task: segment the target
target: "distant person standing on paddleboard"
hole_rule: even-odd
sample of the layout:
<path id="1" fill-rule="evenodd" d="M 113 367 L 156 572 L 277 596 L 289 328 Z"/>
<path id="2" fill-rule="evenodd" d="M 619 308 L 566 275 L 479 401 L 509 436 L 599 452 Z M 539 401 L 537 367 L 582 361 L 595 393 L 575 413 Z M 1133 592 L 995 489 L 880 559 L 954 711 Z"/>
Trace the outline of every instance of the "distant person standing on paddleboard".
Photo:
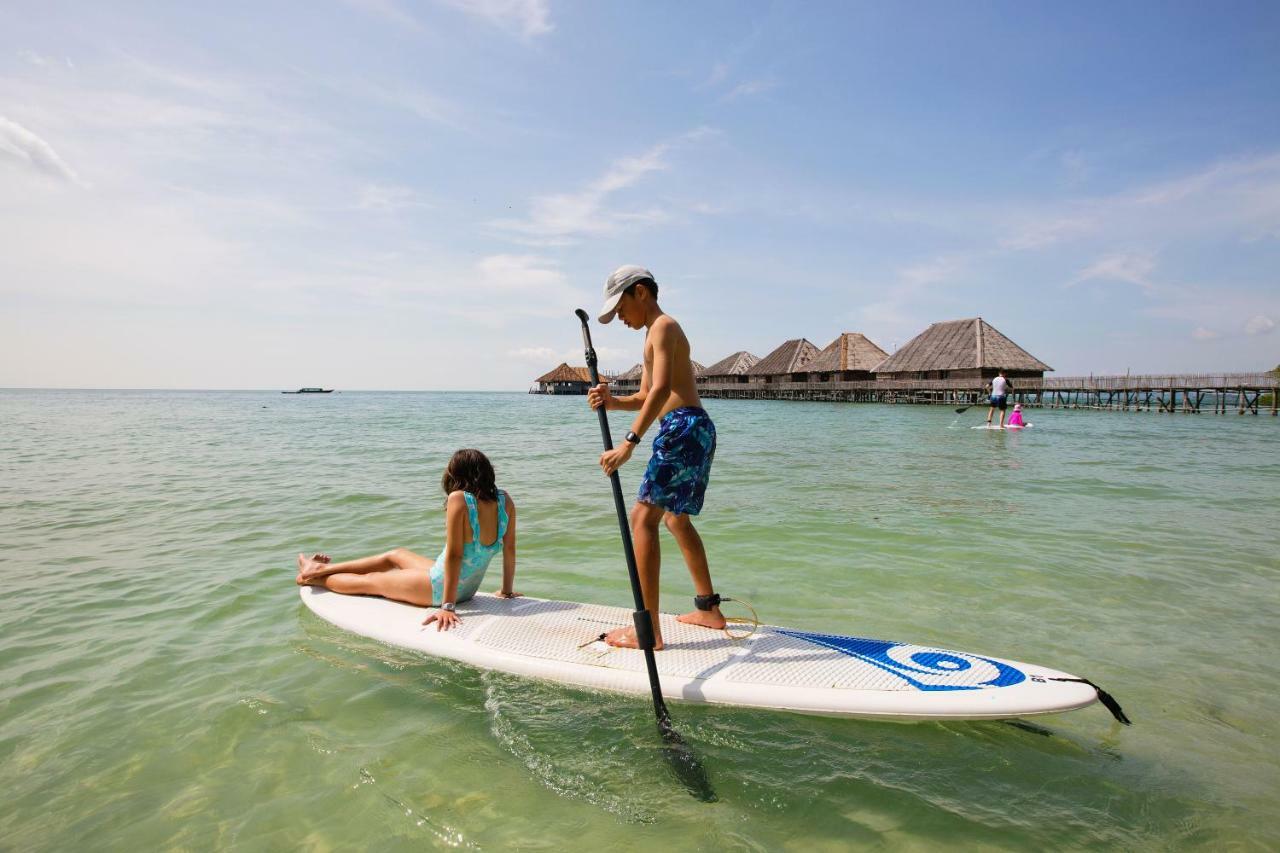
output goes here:
<path id="1" fill-rule="evenodd" d="M 637 564 L 645 605 L 652 615 L 656 650 L 663 647 L 658 609 L 660 561 L 658 522 L 663 521 L 681 549 L 695 587 L 695 610 L 677 618 L 682 622 L 722 630 L 726 623 L 711 581 L 704 545 L 689 517 L 700 513 L 716 446 L 715 426 L 701 404 L 696 388 L 689 343 L 679 324 L 658 306 L 658 286 L 650 271 L 628 264 L 609 275 L 604 288 L 605 301 L 598 318 L 605 325 L 617 315 L 628 328 L 646 330 L 641 383 L 637 394 L 613 398 L 607 384 L 602 383 L 589 390 L 588 401 L 592 409 L 638 411 L 624 442 L 600 456 L 600 465 L 608 476 L 628 461 L 646 430 L 657 420 L 659 429 L 630 520 Z M 634 627 L 620 627 L 606 634 L 605 641 L 612 646 L 637 648 Z"/>
<path id="2" fill-rule="evenodd" d="M 454 610 L 455 604 L 467 601 L 477 593 L 492 558 L 501 551 L 503 558 L 503 581 L 497 595 L 506 599 L 519 596 L 513 589 L 516 549 L 516 507 L 509 495 L 495 486 L 495 469 L 480 450 L 462 449 L 453 454 L 442 476 L 441 487 L 445 494 L 445 547 L 436 561 L 405 548 L 396 548 L 375 556 L 334 564 L 326 554 L 298 555 L 297 584 L 322 586 L 336 593 L 377 596 L 416 605 L 439 607 L 422 624 L 437 623 L 437 630 L 448 630 L 460 621 Z"/>
<path id="3" fill-rule="evenodd" d="M 995 410 L 1000 410 L 1000 428 L 1004 428 L 1007 408 L 1007 393 L 1012 390 L 1012 385 L 1006 378 L 1003 370 L 999 370 L 997 376 L 990 382 L 990 405 L 986 423 L 990 426 Z"/>

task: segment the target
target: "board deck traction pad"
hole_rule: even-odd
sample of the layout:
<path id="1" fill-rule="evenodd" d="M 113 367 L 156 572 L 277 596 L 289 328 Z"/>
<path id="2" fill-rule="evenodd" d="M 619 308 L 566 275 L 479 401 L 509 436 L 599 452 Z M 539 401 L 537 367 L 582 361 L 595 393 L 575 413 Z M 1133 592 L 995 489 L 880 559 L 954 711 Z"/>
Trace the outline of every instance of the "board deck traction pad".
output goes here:
<path id="1" fill-rule="evenodd" d="M 664 694 L 670 700 L 785 710 L 834 716 L 931 719 L 988 719 L 1058 712 L 1084 707 L 1096 701 L 1096 691 L 1087 684 L 1055 681 L 1070 674 L 1023 663 L 934 647 L 761 625 L 748 639 L 734 640 L 721 631 L 686 625 L 665 612 L 660 618 L 665 648 L 656 655 Z M 643 695 L 650 691 L 641 651 L 614 648 L 597 639 L 603 631 L 630 624 L 631 612 L 626 608 L 523 597 L 510 600 L 482 593 L 457 607 L 460 624 L 444 633 L 421 623 L 432 610 L 374 597 L 342 595 L 317 587 L 300 587 L 301 600 L 317 615 L 343 629 L 390 644 L 491 669 L 582 687 Z"/>

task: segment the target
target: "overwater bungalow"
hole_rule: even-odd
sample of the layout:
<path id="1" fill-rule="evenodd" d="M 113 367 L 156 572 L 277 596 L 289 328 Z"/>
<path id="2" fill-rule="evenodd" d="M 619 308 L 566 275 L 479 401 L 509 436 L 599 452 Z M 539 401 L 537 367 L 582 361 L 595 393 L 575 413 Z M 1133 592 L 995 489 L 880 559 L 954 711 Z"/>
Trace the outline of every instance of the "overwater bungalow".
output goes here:
<path id="1" fill-rule="evenodd" d="M 724 358 L 705 368 L 698 376 L 699 385 L 707 383 L 735 383 L 744 384 L 748 382 L 748 371 L 761 359 L 746 351 L 738 351 Z"/>
<path id="2" fill-rule="evenodd" d="M 934 323 L 875 368 L 874 373 L 877 380 L 989 380 L 1002 369 L 1007 377 L 1015 381 L 1019 378 L 1041 378 L 1051 367 L 1037 359 L 981 318 L 975 318 Z"/>
<path id="3" fill-rule="evenodd" d="M 819 353 L 818 348 L 804 337 L 787 341 L 761 359 L 747 371 L 749 384 L 769 384 L 779 382 L 803 382 L 809 379 L 809 366 Z"/>
<path id="4" fill-rule="evenodd" d="M 591 386 L 590 375 L 587 367 L 571 367 L 566 362 L 562 364 L 535 380 L 536 389 L 530 389 L 531 393 L 559 395 L 585 395 Z"/>
<path id="5" fill-rule="evenodd" d="M 888 357 L 887 353 L 863 334 L 855 332 L 844 332 L 821 351 L 807 367 L 814 380 L 825 382 L 838 381 L 869 380 L 874 379 L 872 371 Z"/>
<path id="6" fill-rule="evenodd" d="M 629 369 L 615 376 L 611 384 L 611 392 L 619 394 L 630 394 L 638 390 L 643 374 L 643 367 L 642 363 L 637 363 Z"/>
<path id="7" fill-rule="evenodd" d="M 626 394 L 635 393 L 639 388 L 643 375 L 643 365 L 638 363 L 626 371 L 613 377 L 610 381 L 612 385 L 611 391 L 616 394 Z M 699 380 L 706 368 L 697 361 L 691 360 L 696 381 Z"/>

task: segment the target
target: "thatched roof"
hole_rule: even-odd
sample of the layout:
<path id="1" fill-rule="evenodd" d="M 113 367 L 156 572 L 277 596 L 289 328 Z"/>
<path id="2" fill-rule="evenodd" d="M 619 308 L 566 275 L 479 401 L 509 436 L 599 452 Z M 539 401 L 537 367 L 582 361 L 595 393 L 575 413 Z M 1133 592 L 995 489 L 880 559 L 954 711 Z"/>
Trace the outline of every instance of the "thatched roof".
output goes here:
<path id="1" fill-rule="evenodd" d="M 750 375 L 772 375 L 785 374 L 809 370 L 808 364 L 818 355 L 818 348 L 806 339 L 801 338 L 787 341 L 759 361 L 746 372 Z"/>
<path id="2" fill-rule="evenodd" d="M 539 383 L 562 382 L 583 382 L 590 383 L 590 374 L 587 367 L 571 367 L 566 363 L 561 363 L 559 366 L 535 380 Z"/>
<path id="3" fill-rule="evenodd" d="M 1027 371 L 1052 371 L 1051 367 L 1035 358 L 985 321 L 980 318 L 975 318 L 934 323 L 874 369 L 877 374 L 923 371 L 981 368 Z"/>
<path id="4" fill-rule="evenodd" d="M 616 380 L 638 382 L 642 379 L 643 373 L 643 365 L 638 363 L 626 371 L 611 377 Z M 691 359 L 691 363 L 695 377 L 701 375 L 706 369 L 699 363 Z"/>
<path id="5" fill-rule="evenodd" d="M 747 351 L 738 351 L 703 369 L 700 375 L 715 376 L 724 376 L 746 374 L 760 359 Z"/>
<path id="6" fill-rule="evenodd" d="M 818 354 L 806 369 L 813 372 L 854 371 L 872 371 L 888 357 L 887 353 L 861 333 L 845 332 L 840 335 Z"/>

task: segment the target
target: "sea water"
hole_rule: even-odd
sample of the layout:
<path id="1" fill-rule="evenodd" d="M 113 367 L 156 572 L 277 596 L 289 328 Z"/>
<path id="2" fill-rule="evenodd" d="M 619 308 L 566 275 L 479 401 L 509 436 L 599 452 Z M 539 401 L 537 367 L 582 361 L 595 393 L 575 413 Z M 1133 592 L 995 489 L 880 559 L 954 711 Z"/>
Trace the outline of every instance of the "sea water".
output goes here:
<path id="1" fill-rule="evenodd" d="M 295 554 L 323 550 L 342 560 L 402 545 L 433 557 L 443 545 L 441 470 L 452 450 L 473 445 L 488 453 L 519 508 L 518 590 L 531 595 L 630 606 L 611 492 L 597 465 L 600 432 L 583 399 L 518 394 L 0 391 L 0 848 L 8 850 L 674 849 L 811 850 L 881 849 L 1274 848 L 1280 845 L 1280 798 L 1277 509 L 1280 504 L 1280 420 L 1264 417 L 1032 410 L 1030 432 L 974 432 L 983 409 L 707 400 L 720 441 L 700 528 L 720 592 L 749 600 L 769 623 L 929 644 L 1032 662 L 1088 676 L 1115 694 L 1135 723 L 1122 728 L 1100 706 L 1016 725 L 1005 722 L 886 723 L 673 704 L 676 723 L 708 768 L 720 802 L 698 803 L 668 773 L 647 700 L 564 688 L 418 656 L 345 633 L 312 616 L 297 600 Z M 691 587 L 677 549 L 664 531 L 663 609 L 689 610 Z M 627 495 L 635 493 L 649 441 L 621 471 Z M 613 414 L 614 435 L 626 430 L 630 415 Z"/>

